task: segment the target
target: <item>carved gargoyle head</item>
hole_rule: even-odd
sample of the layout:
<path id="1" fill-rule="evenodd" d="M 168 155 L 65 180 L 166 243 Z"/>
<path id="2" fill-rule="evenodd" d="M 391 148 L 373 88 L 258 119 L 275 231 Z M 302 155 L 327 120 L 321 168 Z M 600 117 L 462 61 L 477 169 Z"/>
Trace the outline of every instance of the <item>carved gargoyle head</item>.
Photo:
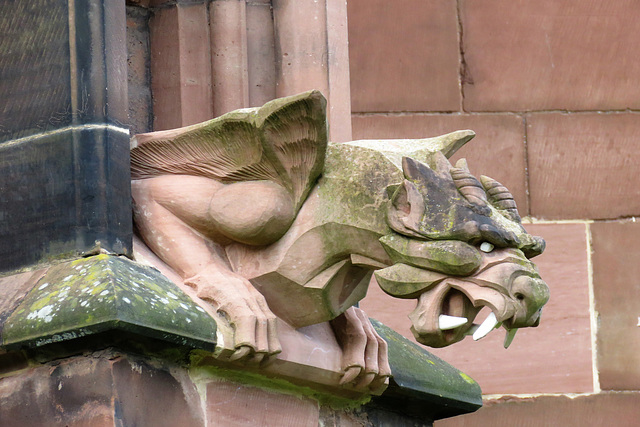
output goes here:
<path id="1" fill-rule="evenodd" d="M 453 167 L 442 153 L 436 152 L 429 166 L 407 157 L 403 158 L 404 182 L 388 188 L 390 199 L 386 221 L 394 233 L 382 237 L 380 241 L 395 264 L 376 272 L 377 281 L 385 292 L 397 298 L 414 298 L 418 300 L 417 308 L 409 315 L 413 325 L 411 330 L 419 343 L 434 347 L 443 347 L 459 341 L 471 334 L 478 340 L 500 325 L 506 328 L 505 347 L 509 345 L 518 327 L 538 326 L 542 307 L 549 299 L 549 290 L 538 274 L 537 268 L 529 259 L 541 253 L 545 246 L 544 239 L 530 235 L 522 227 L 514 199 L 508 190 L 495 180 L 482 176 L 479 181 L 469 171 L 464 158 Z M 483 307 L 488 307 L 492 312 L 480 326 L 472 322 Z"/>

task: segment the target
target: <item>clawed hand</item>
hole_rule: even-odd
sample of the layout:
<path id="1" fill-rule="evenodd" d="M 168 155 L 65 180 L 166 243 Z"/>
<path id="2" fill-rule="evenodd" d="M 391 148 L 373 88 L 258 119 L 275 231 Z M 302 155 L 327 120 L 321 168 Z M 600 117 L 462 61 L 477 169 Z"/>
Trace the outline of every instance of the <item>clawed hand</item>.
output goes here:
<path id="1" fill-rule="evenodd" d="M 377 334 L 368 317 L 363 311 L 355 307 L 351 307 L 343 314 L 330 322 L 343 351 L 343 368 L 344 374 L 339 384 L 363 391 L 374 391 L 384 386 L 387 380 L 391 375 L 391 370 L 388 362 L 387 343 Z"/>
<path id="2" fill-rule="evenodd" d="M 270 310 L 263 296 L 253 287 L 249 281 L 231 272 L 209 271 L 208 274 L 200 274 L 184 282 L 196 289 L 198 297 L 214 305 L 229 321 L 234 330 L 234 351 L 229 358 L 230 361 L 250 365 L 260 365 L 264 366 L 273 362 L 282 350 L 277 336 L 276 317 Z"/>
<path id="3" fill-rule="evenodd" d="M 217 310 L 225 315 L 234 330 L 234 351 L 227 360 L 247 365 L 264 366 L 274 361 L 282 349 L 277 336 L 276 317 L 269 308 L 263 295 L 256 290 L 248 280 L 232 272 L 211 267 L 184 282 L 196 289 L 198 297 L 211 303 Z M 352 307 L 330 322 L 343 351 L 342 367 L 343 374 L 340 385 L 364 392 L 376 391 L 383 387 L 391 373 L 387 355 L 387 344 L 376 332 L 366 314 L 358 308 Z"/>

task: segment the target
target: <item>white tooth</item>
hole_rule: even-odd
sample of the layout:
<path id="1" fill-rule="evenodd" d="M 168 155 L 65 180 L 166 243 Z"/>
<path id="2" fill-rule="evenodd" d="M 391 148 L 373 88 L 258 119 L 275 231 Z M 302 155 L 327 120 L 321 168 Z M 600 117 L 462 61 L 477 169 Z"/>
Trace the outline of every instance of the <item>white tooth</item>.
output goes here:
<path id="1" fill-rule="evenodd" d="M 480 246 L 480 250 L 484 252 L 489 253 L 494 250 L 494 245 L 488 242 L 483 242 Z"/>
<path id="2" fill-rule="evenodd" d="M 486 336 L 490 332 L 494 329 L 498 322 L 495 315 L 492 311 L 480 326 L 473 335 L 473 339 L 476 341 Z"/>
<path id="3" fill-rule="evenodd" d="M 509 347 L 513 340 L 516 334 L 517 330 L 517 328 L 513 328 L 515 329 L 507 329 L 507 332 L 505 336 L 504 343 L 504 348 L 506 349 Z"/>
<path id="4" fill-rule="evenodd" d="M 439 317 L 439 330 L 448 330 L 456 328 L 468 322 L 467 318 L 461 317 L 452 316 L 441 314 Z"/>

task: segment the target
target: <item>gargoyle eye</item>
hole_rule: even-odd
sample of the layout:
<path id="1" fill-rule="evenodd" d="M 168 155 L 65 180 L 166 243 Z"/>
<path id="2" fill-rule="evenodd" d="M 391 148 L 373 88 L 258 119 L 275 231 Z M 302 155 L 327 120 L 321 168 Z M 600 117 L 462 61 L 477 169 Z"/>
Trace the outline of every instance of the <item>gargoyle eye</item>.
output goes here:
<path id="1" fill-rule="evenodd" d="M 493 251 L 494 247 L 494 245 L 490 243 L 485 241 L 479 246 L 480 250 L 486 253 L 489 253 Z"/>

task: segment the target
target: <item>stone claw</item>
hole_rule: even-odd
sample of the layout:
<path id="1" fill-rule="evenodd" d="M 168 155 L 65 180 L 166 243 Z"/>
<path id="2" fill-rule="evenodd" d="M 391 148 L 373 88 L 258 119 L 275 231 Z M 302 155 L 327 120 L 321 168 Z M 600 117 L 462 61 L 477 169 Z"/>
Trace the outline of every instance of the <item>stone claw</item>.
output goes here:
<path id="1" fill-rule="evenodd" d="M 247 365 L 265 366 L 273 362 L 282 349 L 277 336 L 277 322 L 276 317 L 268 307 L 263 295 L 254 288 L 249 281 L 231 272 L 223 272 L 219 270 L 210 270 L 205 274 L 199 274 L 184 283 L 196 289 L 198 297 L 210 303 L 227 318 L 234 331 L 233 353 L 229 357 L 229 361 Z"/>
<path id="2" fill-rule="evenodd" d="M 362 371 L 362 367 L 360 366 L 350 366 L 352 367 L 345 368 L 344 371 L 343 375 L 340 381 L 340 385 L 343 385 L 348 384 L 352 382 L 359 376 Z"/>
<path id="3" fill-rule="evenodd" d="M 334 331 L 343 351 L 343 374 L 340 384 L 347 387 L 362 391 L 376 391 L 384 387 L 391 372 L 388 361 L 387 344 L 376 332 L 366 314 L 358 308 L 352 306 L 343 314 L 331 322 Z"/>
<path id="4" fill-rule="evenodd" d="M 252 347 L 242 345 L 244 346 L 237 347 L 235 351 L 229 358 L 230 361 L 235 361 L 242 360 L 247 357 L 247 355 L 251 354 L 253 351 Z"/>

